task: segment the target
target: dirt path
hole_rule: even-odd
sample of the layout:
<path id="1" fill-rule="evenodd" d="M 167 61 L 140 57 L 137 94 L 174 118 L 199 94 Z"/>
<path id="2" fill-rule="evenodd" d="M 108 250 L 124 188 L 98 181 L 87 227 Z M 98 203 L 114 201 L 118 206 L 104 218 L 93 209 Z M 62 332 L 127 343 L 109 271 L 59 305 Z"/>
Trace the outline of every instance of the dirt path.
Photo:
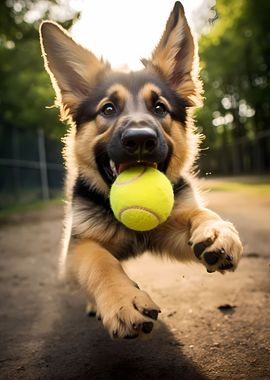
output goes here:
<path id="1" fill-rule="evenodd" d="M 112 341 L 97 320 L 85 317 L 83 299 L 78 292 L 57 282 L 56 273 L 62 211 L 60 207 L 29 214 L 23 221 L 19 218 L 9 225 L 2 226 L 0 231 L 1 265 L 1 335 L 0 378 L 4 380 L 13 379 L 66 379 L 186 379 L 248 379 L 253 380 L 270 379 L 270 232 L 269 223 L 270 197 L 258 197 L 247 192 L 219 192 L 207 194 L 212 207 L 237 225 L 245 245 L 245 255 L 236 273 L 223 276 L 219 274 L 209 274 L 199 265 L 186 265 L 158 261 L 147 255 L 126 265 L 126 269 L 132 278 L 153 297 L 162 309 L 159 325 L 151 339 L 143 341 Z"/>

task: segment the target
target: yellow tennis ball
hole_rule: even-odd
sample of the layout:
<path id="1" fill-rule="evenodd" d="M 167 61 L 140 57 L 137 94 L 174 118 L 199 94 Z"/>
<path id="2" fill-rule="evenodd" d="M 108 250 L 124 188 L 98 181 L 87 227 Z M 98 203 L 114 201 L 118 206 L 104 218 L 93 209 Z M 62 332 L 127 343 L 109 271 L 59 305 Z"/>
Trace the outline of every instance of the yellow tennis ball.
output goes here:
<path id="1" fill-rule="evenodd" d="M 116 218 L 128 228 L 138 231 L 147 231 L 153 229 L 165 221 L 169 216 L 173 207 L 174 197 L 172 186 L 167 177 L 159 171 L 151 167 L 141 166 L 134 166 L 122 172 L 116 179 L 111 188 L 110 195 L 110 201 L 111 207 Z"/>

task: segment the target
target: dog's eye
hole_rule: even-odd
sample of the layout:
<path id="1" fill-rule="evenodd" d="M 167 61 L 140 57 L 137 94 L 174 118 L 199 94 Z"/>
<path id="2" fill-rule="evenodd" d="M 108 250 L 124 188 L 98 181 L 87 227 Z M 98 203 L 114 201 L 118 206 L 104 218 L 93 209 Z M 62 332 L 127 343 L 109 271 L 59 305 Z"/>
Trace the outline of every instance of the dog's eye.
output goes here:
<path id="1" fill-rule="evenodd" d="M 164 103 L 163 103 L 159 101 L 157 101 L 154 106 L 153 108 L 153 112 L 157 115 L 160 116 L 164 116 L 166 115 L 168 111 L 167 108 Z"/>
<path id="2" fill-rule="evenodd" d="M 107 117 L 114 116 L 116 113 L 117 112 L 115 107 L 113 103 L 106 103 L 101 109 L 100 113 L 104 116 Z"/>

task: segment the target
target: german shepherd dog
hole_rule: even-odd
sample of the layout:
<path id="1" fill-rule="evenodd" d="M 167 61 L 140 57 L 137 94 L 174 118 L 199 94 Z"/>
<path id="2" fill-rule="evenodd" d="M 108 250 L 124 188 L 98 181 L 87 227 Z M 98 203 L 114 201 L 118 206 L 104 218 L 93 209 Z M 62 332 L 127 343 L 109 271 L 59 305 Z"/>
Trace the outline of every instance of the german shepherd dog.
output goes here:
<path id="1" fill-rule="evenodd" d="M 164 33 L 149 59 L 142 59 L 144 67 L 141 71 L 126 73 L 113 71 L 109 64 L 75 42 L 61 26 L 47 20 L 40 25 L 41 44 L 45 67 L 49 74 L 56 93 L 56 100 L 61 110 L 61 118 L 70 120 L 71 128 L 65 139 L 64 154 L 67 172 L 66 187 L 68 201 L 66 210 L 64 252 L 61 260 L 67 272 L 72 274 L 87 295 L 87 309 L 90 314 L 96 314 L 112 337 L 131 338 L 150 333 L 161 309 L 126 274 L 120 262 L 148 251 L 182 261 L 192 261 L 202 264 L 210 273 L 232 271 L 237 267 L 242 251 L 242 246 L 235 228 L 230 222 L 222 220 L 218 215 L 203 206 L 192 172 L 192 167 L 197 156 L 200 137 L 195 131 L 192 116 L 195 108 L 201 101 L 201 84 L 198 77 L 198 67 L 197 48 L 187 22 L 182 4 L 176 2 L 167 22 Z M 166 175 L 173 185 L 175 200 L 173 210 L 168 220 L 151 231 L 141 232 L 130 230 L 116 220 L 110 207 L 109 198 L 110 188 L 119 172 L 138 164 L 156 167 Z"/>

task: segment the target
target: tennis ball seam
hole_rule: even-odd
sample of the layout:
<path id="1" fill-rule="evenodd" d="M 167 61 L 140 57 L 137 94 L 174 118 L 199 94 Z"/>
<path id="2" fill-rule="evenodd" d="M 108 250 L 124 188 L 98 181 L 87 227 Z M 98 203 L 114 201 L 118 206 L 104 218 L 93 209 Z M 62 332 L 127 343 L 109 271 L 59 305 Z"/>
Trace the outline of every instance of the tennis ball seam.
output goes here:
<path id="1" fill-rule="evenodd" d="M 114 184 L 118 186 L 122 186 L 130 184 L 136 181 L 144 175 L 147 169 L 147 167 L 142 167 L 143 170 L 138 174 L 134 177 L 130 178 L 130 179 L 119 182 L 116 179 L 116 182 Z"/>
<path id="2" fill-rule="evenodd" d="M 134 210 L 140 210 L 145 211 L 149 213 L 156 218 L 159 224 L 162 222 L 162 221 L 159 215 L 152 210 L 146 207 L 140 206 L 129 206 L 131 207 L 127 207 L 121 210 L 118 215 L 118 217 L 121 221 L 122 216 L 125 211 Z"/>

